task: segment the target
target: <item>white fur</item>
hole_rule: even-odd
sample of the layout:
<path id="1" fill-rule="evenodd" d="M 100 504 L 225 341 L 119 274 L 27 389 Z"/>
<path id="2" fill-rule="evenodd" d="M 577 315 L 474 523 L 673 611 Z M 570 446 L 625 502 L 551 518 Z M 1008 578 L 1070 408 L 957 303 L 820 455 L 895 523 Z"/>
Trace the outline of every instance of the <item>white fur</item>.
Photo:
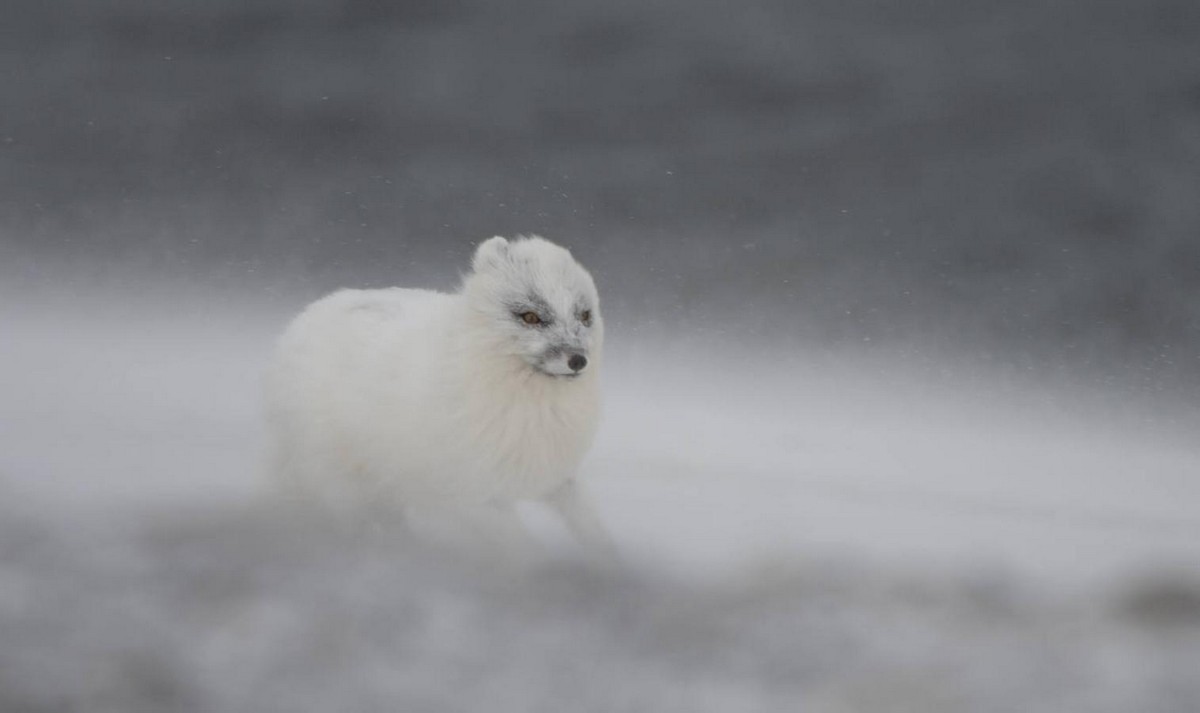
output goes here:
<path id="1" fill-rule="evenodd" d="M 342 505 L 399 506 L 410 514 L 475 510 L 472 527 L 483 527 L 486 537 L 511 539 L 514 500 L 542 499 L 558 509 L 577 536 L 605 548 L 603 532 L 571 480 L 595 433 L 600 408 L 598 378 L 604 329 L 593 279 L 565 249 L 536 237 L 510 241 L 495 237 L 479 246 L 459 292 L 451 294 L 409 289 L 341 290 L 312 304 L 296 317 L 282 336 L 267 381 L 268 420 L 275 472 L 317 499 Z M 573 353 L 586 357 L 588 364 L 575 376 L 567 361 Z M 532 309 L 541 313 L 543 324 L 527 325 L 519 315 Z M 589 309 L 590 326 L 579 319 Z"/>

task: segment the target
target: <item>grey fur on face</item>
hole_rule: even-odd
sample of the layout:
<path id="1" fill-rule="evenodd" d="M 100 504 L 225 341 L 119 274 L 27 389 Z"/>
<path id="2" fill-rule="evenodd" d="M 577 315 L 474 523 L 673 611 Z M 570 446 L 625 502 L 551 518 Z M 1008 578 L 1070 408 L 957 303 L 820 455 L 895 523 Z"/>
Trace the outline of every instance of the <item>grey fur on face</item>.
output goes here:
<path id="1" fill-rule="evenodd" d="M 556 322 L 554 312 L 549 303 L 539 295 L 535 293 L 531 293 L 521 301 L 513 303 L 512 310 L 513 314 L 519 318 L 524 312 L 532 311 L 538 315 L 541 321 L 541 326 L 547 326 Z"/>
<path id="2" fill-rule="evenodd" d="M 557 377 L 574 377 L 586 371 L 602 337 L 596 289 L 589 274 L 563 249 L 536 238 L 509 242 L 490 242 L 481 247 L 476 263 L 476 280 L 486 286 L 474 308 L 491 316 L 498 334 L 504 336 L 507 350 L 541 373 Z M 586 312 L 591 319 L 585 324 L 582 318 Z"/>
<path id="3" fill-rule="evenodd" d="M 534 366 L 545 373 L 556 376 L 576 377 L 578 373 L 572 369 L 563 374 L 558 362 L 569 363 L 570 358 L 576 355 L 588 357 L 587 333 L 588 326 L 583 324 L 579 317 L 583 310 L 577 308 L 570 314 L 565 315 L 554 311 L 549 302 L 538 295 L 530 295 L 524 302 L 515 304 L 513 310 L 515 317 L 525 329 L 542 331 L 545 345 L 540 354 L 536 355 Z M 521 315 L 532 312 L 538 315 L 539 321 L 535 324 L 525 324 Z"/>

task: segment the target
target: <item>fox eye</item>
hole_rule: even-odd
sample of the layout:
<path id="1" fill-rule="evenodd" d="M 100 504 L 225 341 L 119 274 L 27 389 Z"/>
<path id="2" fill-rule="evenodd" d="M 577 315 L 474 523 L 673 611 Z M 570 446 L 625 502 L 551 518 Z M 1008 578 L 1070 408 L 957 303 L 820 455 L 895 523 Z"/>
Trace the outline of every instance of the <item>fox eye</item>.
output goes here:
<path id="1" fill-rule="evenodd" d="M 585 310 L 579 314 L 580 321 L 586 326 L 590 325 L 592 316 L 590 310 Z"/>
<path id="2" fill-rule="evenodd" d="M 523 322 L 528 325 L 535 325 L 540 324 L 542 320 L 536 312 L 528 311 L 519 315 Z"/>

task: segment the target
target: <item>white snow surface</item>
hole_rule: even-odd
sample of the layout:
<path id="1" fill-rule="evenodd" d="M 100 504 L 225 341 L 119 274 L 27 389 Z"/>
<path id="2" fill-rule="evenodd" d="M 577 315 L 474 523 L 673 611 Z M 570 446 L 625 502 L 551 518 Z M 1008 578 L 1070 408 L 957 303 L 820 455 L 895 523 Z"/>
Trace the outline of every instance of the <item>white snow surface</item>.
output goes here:
<path id="1" fill-rule="evenodd" d="M 1188 413 L 1037 384 L 903 374 L 883 359 L 705 350 L 695 344 L 628 342 L 611 326 L 604 422 L 583 474 L 630 567 L 624 575 L 592 573 L 574 564 L 566 540 L 539 511 L 525 514 L 555 555 L 545 568 L 514 578 L 467 572 L 384 536 L 368 541 L 281 515 L 260 481 L 260 371 L 284 313 L 228 310 L 132 313 L 90 304 L 77 315 L 8 303 L 0 319 L 0 710 L 178 710 L 566 710 L 736 710 L 772 710 L 803 700 L 807 710 L 1198 710 L 1200 687 L 1200 451 Z"/>

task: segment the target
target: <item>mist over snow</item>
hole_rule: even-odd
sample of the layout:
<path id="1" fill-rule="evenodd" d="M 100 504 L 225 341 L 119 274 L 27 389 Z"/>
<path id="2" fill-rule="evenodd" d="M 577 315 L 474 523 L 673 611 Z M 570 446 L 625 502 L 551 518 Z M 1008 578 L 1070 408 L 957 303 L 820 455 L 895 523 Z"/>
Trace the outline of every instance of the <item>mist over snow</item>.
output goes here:
<path id="1" fill-rule="evenodd" d="M 964 390 L 822 355 L 731 355 L 628 345 L 611 351 L 605 428 L 583 471 L 630 567 L 623 576 L 581 570 L 564 536 L 535 511 L 524 513 L 548 550 L 546 566 L 517 579 L 463 570 L 388 534 L 365 540 L 329 522 L 288 515 L 260 480 L 257 374 L 279 321 L 271 308 L 197 314 L 165 307 L 170 298 L 139 305 L 80 305 L 76 314 L 5 310 L 2 378 L 3 597 L 0 601 L 0 700 L 8 707 L 60 701 L 94 710 L 326 710 L 331 707 L 490 706 L 506 711 L 570 703 L 598 711 L 616 705 L 672 710 L 769 710 L 798 699 L 821 711 L 852 703 L 871 710 L 1003 705 L 1029 710 L 1187 710 L 1199 694 L 1193 665 L 1200 654 L 1200 525 L 1196 513 L 1200 451 L 1177 422 L 1089 413 L 1087 397 L 1040 388 L 1008 393 L 977 383 Z"/>
<path id="2" fill-rule="evenodd" d="M 189 1 L 160 6 L 123 0 L 7 3 L 0 113 L 0 711 L 655 710 L 1196 711 L 1200 706 L 1200 145 L 1197 139 L 1200 13 L 1193 1 L 880 4 L 871 0 L 740 3 L 534 2 Z M 547 550 L 544 565 L 521 575 L 482 571 L 424 550 L 386 528 L 364 534 L 282 507 L 262 478 L 261 374 L 276 336 L 301 306 L 338 286 L 454 288 L 480 239 L 537 232 L 567 246 L 596 277 L 606 320 L 603 427 L 582 471 L 629 567 L 620 574 L 587 569 L 560 528 L 535 507 L 521 512 Z"/>

